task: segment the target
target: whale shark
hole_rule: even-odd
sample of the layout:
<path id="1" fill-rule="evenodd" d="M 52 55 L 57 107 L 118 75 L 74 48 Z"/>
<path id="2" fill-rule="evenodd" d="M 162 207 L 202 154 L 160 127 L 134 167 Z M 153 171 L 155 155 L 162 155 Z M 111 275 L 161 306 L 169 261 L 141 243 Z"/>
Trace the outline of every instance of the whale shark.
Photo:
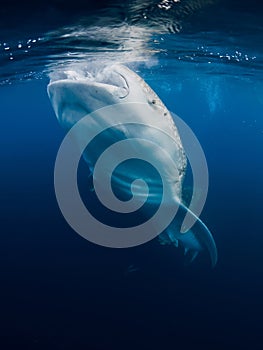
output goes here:
<path id="1" fill-rule="evenodd" d="M 178 130 L 170 113 L 159 97 L 141 77 L 126 66 L 119 64 L 116 64 L 102 68 L 93 75 L 85 74 L 75 71 L 66 71 L 58 80 L 51 80 L 47 88 L 48 95 L 57 118 L 62 127 L 68 130 L 89 114 L 90 118 L 86 119 L 81 138 L 88 137 L 89 133 L 98 129 L 103 125 L 104 129 L 118 123 L 118 126 L 104 134 L 104 140 L 91 149 L 84 150 L 83 156 L 89 167 L 90 171 L 94 176 L 94 169 L 100 153 L 104 151 L 106 145 L 125 139 L 133 139 L 132 147 L 139 159 L 142 154 L 150 156 L 154 163 L 158 165 L 162 172 L 162 176 L 168 184 L 168 196 L 164 204 L 168 209 L 176 206 L 178 210 L 174 218 L 159 236 L 160 244 L 171 244 L 176 247 L 182 246 L 189 261 L 193 261 L 199 253 L 206 251 L 210 257 L 211 265 L 215 266 L 217 259 L 217 248 L 211 232 L 198 216 L 189 209 L 182 200 L 183 182 L 186 173 L 187 159 Z M 137 178 L 142 178 L 142 165 L 133 161 L 131 166 L 118 167 L 111 179 L 112 186 L 117 188 L 121 198 L 125 198 L 126 193 L 131 190 L 130 184 Z M 152 175 L 151 171 L 145 170 L 143 174 L 143 180 L 150 184 L 148 202 L 155 204 L 159 202 L 162 195 L 162 184 L 158 176 Z M 191 215 L 195 221 L 191 228 L 185 232 L 181 232 L 180 228 L 186 214 Z M 140 141 L 140 139 L 145 139 L 160 145 L 170 156 L 166 158 L 163 153 Z M 118 113 L 105 114 L 105 107 L 119 105 Z M 133 123 L 123 124 L 124 117 L 128 112 L 133 114 Z M 117 156 L 117 152 L 110 156 L 104 170 L 106 174 L 109 170 L 110 164 Z M 144 200 L 145 196 L 144 190 L 140 195 L 140 183 L 137 183 L 137 194 L 139 199 Z M 154 127 L 151 127 L 154 118 Z M 169 159 L 173 159 L 172 164 Z"/>

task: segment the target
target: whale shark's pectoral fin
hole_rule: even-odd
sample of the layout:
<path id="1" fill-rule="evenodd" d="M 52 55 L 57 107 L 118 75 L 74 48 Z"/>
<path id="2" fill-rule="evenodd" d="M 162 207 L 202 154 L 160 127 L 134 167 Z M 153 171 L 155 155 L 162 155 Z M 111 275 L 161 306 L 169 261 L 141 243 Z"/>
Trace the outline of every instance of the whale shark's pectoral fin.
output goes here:
<path id="1" fill-rule="evenodd" d="M 209 230 L 203 222 L 183 204 L 179 204 L 179 208 L 177 213 L 173 221 L 163 233 L 159 236 L 159 240 L 162 245 L 167 244 L 171 244 L 178 248 L 178 245 L 183 246 L 185 255 L 189 263 L 195 260 L 195 259 L 201 251 L 207 251 L 210 257 L 212 267 L 214 267 L 217 261 L 217 249 L 212 235 Z M 190 213 L 190 215 L 194 217 L 195 221 L 194 225 L 185 233 L 180 233 L 181 225 L 185 217 L 186 213 Z"/>

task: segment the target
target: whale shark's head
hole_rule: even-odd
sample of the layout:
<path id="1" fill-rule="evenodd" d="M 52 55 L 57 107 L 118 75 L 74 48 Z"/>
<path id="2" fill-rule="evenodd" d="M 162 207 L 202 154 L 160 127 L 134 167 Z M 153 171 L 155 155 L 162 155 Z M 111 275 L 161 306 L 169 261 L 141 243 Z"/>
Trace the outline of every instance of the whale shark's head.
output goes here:
<path id="1" fill-rule="evenodd" d="M 48 94 L 57 117 L 60 122 L 65 126 L 69 128 L 84 116 L 94 111 L 109 105 L 126 102 L 133 102 L 148 103 L 154 109 L 160 107 L 164 110 L 166 109 L 158 97 L 141 78 L 127 67 L 120 65 L 112 65 L 103 69 L 94 76 L 86 77 L 71 71 L 66 72 L 66 77 L 60 80 L 50 82 L 48 86 Z"/>

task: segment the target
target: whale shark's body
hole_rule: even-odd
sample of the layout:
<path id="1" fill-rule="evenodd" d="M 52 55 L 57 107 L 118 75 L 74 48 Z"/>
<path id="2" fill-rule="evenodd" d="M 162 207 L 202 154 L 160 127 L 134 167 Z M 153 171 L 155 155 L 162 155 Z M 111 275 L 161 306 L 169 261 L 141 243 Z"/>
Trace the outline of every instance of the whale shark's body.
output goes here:
<path id="1" fill-rule="evenodd" d="M 133 149 L 146 154 L 154 152 L 151 156 L 157 161 L 162 168 L 162 175 L 168 183 L 169 189 L 169 198 L 164 205 L 171 206 L 180 206 L 177 215 L 160 237 L 163 243 L 170 243 L 176 246 L 181 243 L 190 256 L 191 261 L 201 250 L 207 250 L 210 256 L 213 267 L 217 260 L 217 250 L 212 235 L 202 221 L 193 214 L 182 202 L 182 185 L 187 163 L 185 154 L 178 131 L 169 112 L 160 99 L 148 85 L 135 73 L 123 65 L 114 65 L 104 69 L 93 78 L 80 76 L 74 72 L 67 72 L 63 79 L 50 82 L 48 86 L 48 94 L 57 117 L 62 126 L 68 129 L 91 112 L 91 117 L 83 132 L 82 138 L 92 130 L 109 127 L 123 120 L 127 109 L 132 109 L 134 117 L 134 125 L 124 124 L 105 134 L 105 142 L 101 144 L 101 149 L 96 148 L 83 153 L 92 173 L 99 154 L 104 151 L 105 144 L 124 139 L 137 138 L 133 143 Z M 132 163 L 133 168 L 126 168 L 121 167 L 114 173 L 113 182 L 121 194 L 130 191 L 130 185 L 137 177 L 141 178 L 141 164 Z M 146 171 L 144 180 L 151 185 L 152 190 L 149 200 L 156 203 L 160 200 L 162 188 L 159 178 L 152 175 Z M 145 146 L 140 142 L 140 138 L 147 139 L 155 142 L 168 152 L 170 157 L 175 161 L 171 163 L 160 153 L 152 150 L 149 146 Z M 195 224 L 185 233 L 180 233 L 180 226 L 185 216 L 189 212 L 195 219 Z M 120 108 L 118 115 L 105 116 L 102 108 L 119 103 Z M 173 142 L 157 132 L 155 128 L 140 127 L 136 124 L 151 125 L 154 117 L 154 125 L 164 133 L 172 138 Z M 147 107 L 141 109 L 142 104 Z M 110 158 L 109 162 L 115 160 Z"/>

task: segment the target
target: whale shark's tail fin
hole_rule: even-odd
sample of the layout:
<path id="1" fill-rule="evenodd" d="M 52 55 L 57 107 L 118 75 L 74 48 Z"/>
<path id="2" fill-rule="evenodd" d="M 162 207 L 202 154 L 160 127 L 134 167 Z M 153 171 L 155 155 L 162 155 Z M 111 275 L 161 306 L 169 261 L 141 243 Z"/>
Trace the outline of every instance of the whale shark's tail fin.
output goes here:
<path id="1" fill-rule="evenodd" d="M 180 202 L 177 213 L 174 219 L 165 231 L 159 235 L 159 240 L 161 244 L 172 244 L 177 247 L 182 244 L 186 255 L 189 262 L 193 261 L 196 257 L 201 251 L 207 251 L 210 257 L 212 267 L 216 266 L 217 260 L 217 250 L 215 242 L 211 233 L 205 224 L 192 212 L 183 204 Z M 195 223 L 189 230 L 184 233 L 181 233 L 181 227 L 184 217 L 188 212 L 195 219 Z"/>

